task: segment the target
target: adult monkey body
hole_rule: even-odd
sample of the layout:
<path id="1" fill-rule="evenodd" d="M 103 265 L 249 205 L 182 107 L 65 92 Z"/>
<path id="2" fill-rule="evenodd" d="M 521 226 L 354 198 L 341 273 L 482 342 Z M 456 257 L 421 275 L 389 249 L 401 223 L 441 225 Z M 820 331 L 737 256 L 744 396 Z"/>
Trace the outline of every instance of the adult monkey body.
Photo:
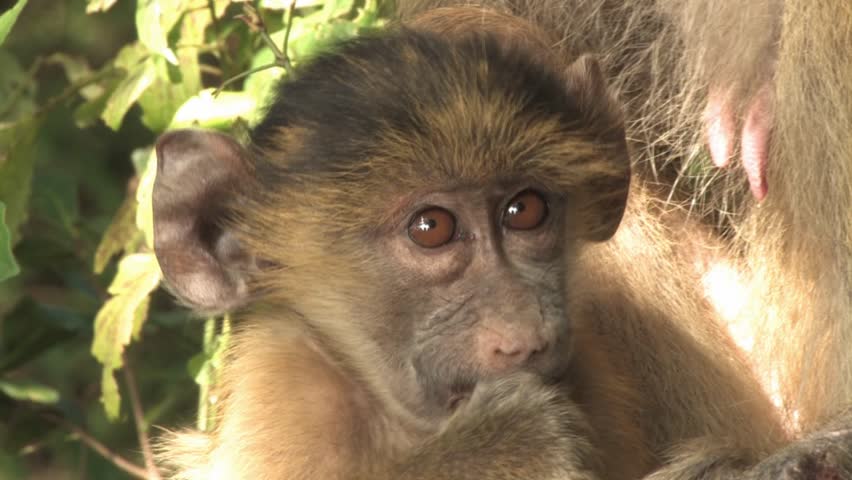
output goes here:
<path id="1" fill-rule="evenodd" d="M 536 2 L 514 12 L 548 28 L 544 34 L 504 14 L 467 9 L 426 13 L 409 30 L 351 46 L 304 69 L 255 132 L 250 151 L 219 135 L 179 132 L 162 139 L 155 211 L 158 257 L 173 288 L 187 303 L 209 311 L 248 305 L 225 376 L 223 415 L 214 433 L 178 436 L 164 455 L 178 468 L 177 478 L 636 478 L 652 471 L 660 478 L 775 478 L 779 472 L 840 478 L 849 473 L 842 412 L 852 383 L 842 341 L 849 338 L 849 221 L 849 145 L 840 123 L 852 110 L 843 77 L 851 71 L 848 59 L 827 57 L 850 34 L 842 28 L 810 40 L 798 26 L 801 18 L 832 18 L 835 25 L 852 25 L 852 15 L 841 7 L 784 5 L 785 24 L 776 24 L 782 5 L 758 2 L 745 7 L 697 2 L 591 2 L 565 6 Z M 677 160 L 695 144 L 709 90 L 722 92 L 724 110 L 747 104 L 775 74 L 775 132 L 769 166 L 769 195 L 757 214 L 737 189 L 707 198 L 711 211 L 732 197 L 742 215 L 729 221 L 744 248 L 728 260 L 785 285 L 779 298 L 770 295 L 775 283 L 750 282 L 756 307 L 741 310 L 759 337 L 750 357 L 741 357 L 701 295 L 693 254 L 710 250 L 702 241 L 702 225 L 667 212 L 637 183 L 621 231 L 605 244 L 620 219 L 627 172 L 620 119 L 591 60 L 564 61 L 587 51 L 599 54 L 620 100 L 627 104 L 627 131 L 642 159 L 663 153 Z M 750 367 L 763 376 L 779 370 L 784 405 L 814 437 L 771 455 L 788 441 Z M 818 347 L 804 362 L 772 332 L 796 318 L 794 338 Z M 826 171 L 807 171 L 798 162 L 817 153 L 828 160 L 830 202 L 814 191 Z M 547 223 L 513 225 L 512 215 L 537 202 L 543 194 Z M 433 255 L 410 242 L 430 244 L 449 220 L 460 228 Z M 823 142 L 806 142 L 802 118 L 825 119 Z M 825 264 L 801 251 L 815 244 L 836 256 Z M 761 61 L 779 33 L 782 40 L 773 66 Z M 712 36 L 713 27 L 735 27 L 739 19 L 746 33 Z M 764 324 L 754 310 L 764 304 L 780 310 Z M 555 33 L 566 49 L 541 50 Z M 721 59 L 732 52 L 742 53 L 726 69 Z M 817 280 L 826 284 L 817 292 L 804 288 Z M 830 108 L 838 115 L 828 118 L 816 108 Z M 802 72 L 801 61 L 813 61 L 812 71 Z M 806 364 L 819 372 L 805 377 Z M 751 183 L 760 194 L 762 177 Z"/>

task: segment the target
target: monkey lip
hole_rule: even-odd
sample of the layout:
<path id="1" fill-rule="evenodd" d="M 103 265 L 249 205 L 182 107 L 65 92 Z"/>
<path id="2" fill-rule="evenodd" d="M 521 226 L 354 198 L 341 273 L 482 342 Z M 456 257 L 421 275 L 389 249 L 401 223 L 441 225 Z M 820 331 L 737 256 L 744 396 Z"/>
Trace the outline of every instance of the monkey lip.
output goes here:
<path id="1" fill-rule="evenodd" d="M 458 382 L 451 386 L 449 395 L 446 404 L 448 410 L 454 411 L 470 398 L 471 395 L 475 386 L 475 382 Z"/>
<path id="2" fill-rule="evenodd" d="M 466 394 L 455 394 L 450 396 L 447 405 L 448 410 L 454 411 L 460 407 L 470 396 L 469 394 L 465 395 Z"/>

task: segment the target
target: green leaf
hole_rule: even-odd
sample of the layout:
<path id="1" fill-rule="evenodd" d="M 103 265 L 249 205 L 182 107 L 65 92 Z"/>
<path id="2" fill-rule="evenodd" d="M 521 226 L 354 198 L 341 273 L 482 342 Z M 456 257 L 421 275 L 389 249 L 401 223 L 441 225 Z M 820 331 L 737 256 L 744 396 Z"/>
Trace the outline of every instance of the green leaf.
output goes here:
<path id="1" fill-rule="evenodd" d="M 103 113 L 110 97 L 114 91 L 117 83 L 105 90 L 100 96 L 82 103 L 74 110 L 73 115 L 74 122 L 78 129 L 83 129 L 92 126 Z"/>
<path id="2" fill-rule="evenodd" d="M 109 226 L 105 232 L 95 253 L 93 271 L 98 274 L 102 273 L 110 259 L 115 255 L 123 251 L 135 241 L 139 237 L 141 233 L 136 226 L 135 220 L 137 205 L 135 194 L 127 197 L 119 208 Z"/>
<path id="3" fill-rule="evenodd" d="M 23 465 L 23 462 L 20 456 L 9 453 L 3 450 L 0 450 L 0 479 L 20 479 L 27 478 Z"/>
<path id="4" fill-rule="evenodd" d="M 195 126 L 204 128 L 227 129 L 238 118 L 242 118 L 252 122 L 257 120 L 257 113 L 258 101 L 248 94 L 239 92 L 221 92 L 215 97 L 212 89 L 207 89 L 185 102 L 178 110 L 169 129 L 184 128 Z"/>
<path id="5" fill-rule="evenodd" d="M 279 10 L 288 10 L 292 0 L 260 0 L 260 6 L 262 9 Z M 295 7 L 299 9 L 318 6 L 323 4 L 323 0 L 297 0 Z"/>
<path id="6" fill-rule="evenodd" d="M 118 390 L 111 373 L 123 365 L 122 356 L 125 348 L 133 338 L 138 338 L 148 310 L 150 293 L 159 285 L 161 274 L 154 253 L 139 253 L 125 256 L 119 263 L 118 271 L 108 290 L 113 296 L 103 306 L 95 317 L 95 335 L 92 345 L 91 352 L 103 366 L 102 387 L 102 401 L 110 419 L 118 419 Z"/>
<path id="7" fill-rule="evenodd" d="M 54 389 L 37 383 L 25 381 L 16 381 L 5 379 L 0 379 L 0 391 L 13 399 L 21 401 L 26 401 L 43 404 L 56 404 L 59 400 L 59 393 Z"/>
<path id="8" fill-rule="evenodd" d="M 36 111 L 36 105 L 34 100 L 36 85 L 19 63 L 15 56 L 3 50 L 0 50 L 0 84 L 0 122 L 20 120 Z M 2 164 L 3 151 L 0 147 L 0 164 Z"/>
<path id="9" fill-rule="evenodd" d="M 6 215 L 5 224 L 8 228 L 12 245 L 16 244 L 19 238 L 19 230 L 22 223 L 27 220 L 33 172 L 33 142 L 41 124 L 33 119 L 14 124 L 0 124 L 0 159 L 0 200 L 6 204 Z"/>
<path id="10" fill-rule="evenodd" d="M 0 45 L 2 45 L 16 22 L 21 11 L 27 3 L 28 0 L 19 0 L 12 8 L 0 15 Z"/>
<path id="11" fill-rule="evenodd" d="M 187 371 L 194 380 L 197 385 L 208 385 L 211 383 L 209 361 L 210 357 L 204 352 L 199 352 L 190 359 L 187 365 Z"/>
<path id="12" fill-rule="evenodd" d="M 136 18 L 136 26 L 140 41 L 152 52 L 163 56 L 170 64 L 178 65 L 178 58 L 168 44 L 168 32 L 174 25 L 183 9 L 179 0 L 140 0 L 137 5 Z"/>
<path id="13" fill-rule="evenodd" d="M 176 56 L 180 64 L 176 67 L 169 63 L 162 57 L 157 57 L 157 77 L 153 85 L 138 99 L 143 112 L 142 121 L 152 132 L 161 133 L 167 128 L 179 106 L 201 90 L 201 73 L 198 59 L 199 49 L 194 46 L 205 45 L 205 30 L 211 21 L 210 11 L 206 7 L 188 11 L 181 17 L 179 30 L 181 47 Z"/>
<path id="14" fill-rule="evenodd" d="M 62 53 L 54 53 L 45 58 L 45 64 L 51 64 L 58 65 L 62 67 L 70 83 L 74 84 L 82 81 L 94 75 L 93 71 L 89 66 L 85 58 L 70 55 Z M 87 100 L 91 100 L 100 97 L 104 92 L 104 87 L 94 82 L 80 89 L 80 93 L 83 98 Z"/>
<path id="15" fill-rule="evenodd" d="M 46 171 L 39 171 L 33 180 L 33 186 L 30 209 L 30 213 L 41 222 L 57 227 L 57 233 L 65 233 L 69 235 L 64 239 L 70 242 L 78 233 L 77 225 L 80 220 L 79 203 L 79 184 L 75 181 L 69 181 L 68 173 L 57 169 L 46 169 Z"/>
<path id="16" fill-rule="evenodd" d="M 288 43 L 288 53 L 294 60 L 301 60 L 313 56 L 338 44 L 340 41 L 354 37 L 358 32 L 358 27 L 354 22 L 341 20 L 332 22 L 327 22 L 324 11 L 320 11 L 303 18 L 295 18 Z M 285 31 L 281 30 L 271 36 L 280 45 L 283 41 Z"/>
<path id="17" fill-rule="evenodd" d="M 101 116 L 107 126 L 114 130 L 118 130 L 126 113 L 148 87 L 154 82 L 156 75 L 156 69 L 155 64 L 152 59 L 150 59 L 136 65 L 129 71 L 127 76 L 119 84 L 107 102 L 106 106 Z"/>
<path id="18" fill-rule="evenodd" d="M 327 16 L 338 14 L 339 10 L 331 10 L 330 13 L 322 10 L 305 17 L 296 17 L 293 22 L 288 43 L 288 55 L 295 64 L 335 45 L 340 41 L 354 37 L 358 32 L 360 26 L 352 21 L 339 20 L 329 23 Z M 264 104 L 268 98 L 271 89 L 285 72 L 282 68 L 269 68 L 250 75 L 245 81 L 245 90 L 260 105 Z M 273 63 L 274 59 L 272 52 L 266 48 L 259 51 L 253 58 L 250 68 L 256 68 Z M 283 45 L 285 30 L 280 30 L 270 36 L 277 45 Z M 345 0 L 332 5 L 336 8 L 346 8 Z"/>
<path id="19" fill-rule="evenodd" d="M 62 346 L 79 334 L 88 335 L 91 328 L 91 313 L 96 307 L 89 304 L 92 300 L 91 296 L 77 294 L 67 290 L 58 293 L 60 297 L 54 306 L 43 301 L 37 302 L 30 298 L 25 298 L 10 312 L 3 314 L 3 334 L 0 338 L 0 373 L 18 368 L 42 355 L 45 351 Z"/>
<path id="20" fill-rule="evenodd" d="M 167 128 L 179 106 L 197 91 L 188 91 L 183 81 L 182 73 L 178 81 L 172 81 L 168 70 L 176 68 L 161 57 L 154 57 L 153 61 L 155 66 L 155 79 L 151 86 L 139 97 L 138 102 L 142 110 L 142 122 L 151 132 L 160 133 Z"/>
<path id="21" fill-rule="evenodd" d="M 86 9 L 86 13 L 91 14 L 91 13 L 104 12 L 108 10 L 115 4 L 117 0 L 88 0 Z"/>
<path id="22" fill-rule="evenodd" d="M 349 14 L 353 9 L 355 2 L 354 0 L 326 0 L 323 7 L 322 14 L 324 18 L 324 24 L 333 19 L 343 17 Z"/>
<path id="23" fill-rule="evenodd" d="M 244 85 L 244 89 L 260 106 L 268 100 L 271 90 L 276 83 L 285 73 L 284 69 L 276 67 L 265 69 L 252 74 L 247 77 Z M 250 67 L 252 69 L 271 64 L 274 60 L 274 55 L 267 47 L 257 52 L 253 58 Z"/>
<path id="24" fill-rule="evenodd" d="M 18 274 L 20 270 L 15 260 L 11 250 L 11 236 L 5 222 L 6 205 L 0 200 L 0 282 Z"/>
<path id="25" fill-rule="evenodd" d="M 378 0 L 366 0 L 364 6 L 358 10 L 358 14 L 354 21 L 359 27 L 362 34 L 366 30 L 383 27 L 386 22 L 386 20 L 380 17 L 381 11 Z"/>

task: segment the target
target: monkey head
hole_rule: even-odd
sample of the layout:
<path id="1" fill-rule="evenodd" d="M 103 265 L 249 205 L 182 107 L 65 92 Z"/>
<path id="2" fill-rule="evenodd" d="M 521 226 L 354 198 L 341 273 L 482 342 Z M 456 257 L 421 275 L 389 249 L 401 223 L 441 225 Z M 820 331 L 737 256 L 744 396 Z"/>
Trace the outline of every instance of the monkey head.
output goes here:
<path id="1" fill-rule="evenodd" d="M 564 374 L 571 352 L 571 314 L 565 310 L 574 251 L 582 242 L 606 240 L 614 234 L 625 208 L 630 171 L 621 115 L 608 93 L 596 62 L 585 56 L 566 66 L 551 64 L 497 35 L 477 33 L 449 37 L 400 28 L 381 35 L 350 41 L 304 65 L 280 85 L 264 119 L 254 128 L 247 148 L 222 134 L 187 130 L 168 133 L 157 142 L 158 170 L 154 193 L 155 249 L 171 290 L 185 303 L 206 314 L 235 309 L 265 321 L 298 322 L 304 327 L 304 341 L 343 368 L 368 392 L 420 416 L 445 414 L 478 383 L 522 368 L 555 380 Z"/>

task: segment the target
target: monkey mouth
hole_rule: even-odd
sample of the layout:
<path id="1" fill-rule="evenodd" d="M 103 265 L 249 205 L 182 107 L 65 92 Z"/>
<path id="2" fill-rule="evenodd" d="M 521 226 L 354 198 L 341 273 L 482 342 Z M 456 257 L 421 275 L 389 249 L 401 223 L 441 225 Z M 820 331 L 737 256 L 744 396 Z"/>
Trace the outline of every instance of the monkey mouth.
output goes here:
<path id="1" fill-rule="evenodd" d="M 447 404 L 447 409 L 451 412 L 456 410 L 465 402 L 469 399 L 470 395 L 468 394 L 452 394 L 449 398 Z"/>
<path id="2" fill-rule="evenodd" d="M 463 382 L 455 382 L 450 388 L 450 392 L 447 399 L 446 408 L 451 412 L 455 411 L 469 399 L 475 386 L 474 382 L 465 381 Z"/>

